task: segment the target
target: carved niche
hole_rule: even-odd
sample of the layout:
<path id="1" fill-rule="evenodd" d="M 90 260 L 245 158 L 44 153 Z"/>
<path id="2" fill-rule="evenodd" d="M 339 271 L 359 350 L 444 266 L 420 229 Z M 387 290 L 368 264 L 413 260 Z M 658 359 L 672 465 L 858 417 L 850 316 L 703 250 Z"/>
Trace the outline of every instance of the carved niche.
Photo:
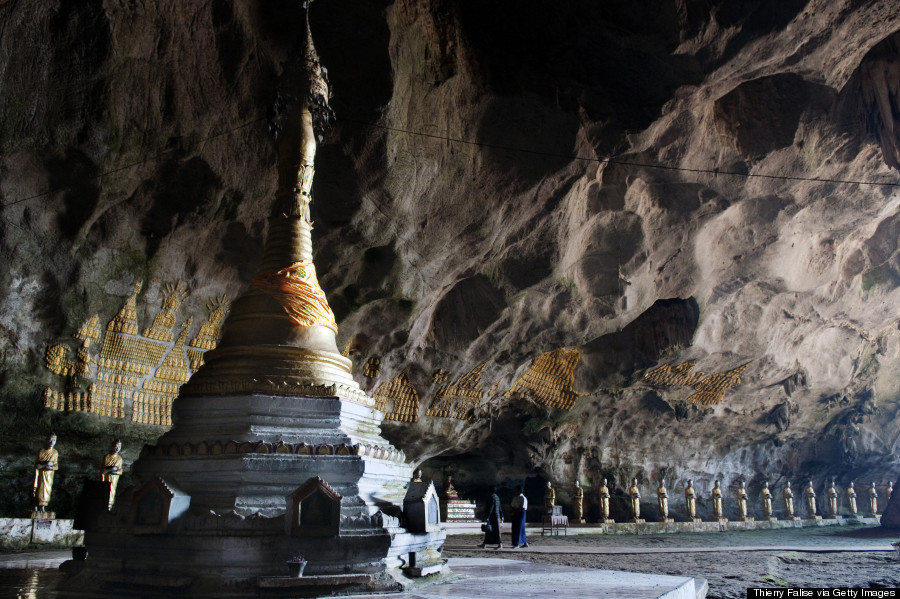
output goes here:
<path id="1" fill-rule="evenodd" d="M 410 482 L 403 504 L 405 520 L 404 526 L 412 533 L 436 532 L 440 530 L 440 505 L 437 493 L 432 480 L 427 482 Z"/>
<path id="2" fill-rule="evenodd" d="M 163 534 L 167 532 L 170 524 L 188 510 L 190 506 L 191 496 L 160 477 L 156 476 L 143 485 L 135 492 L 132 503 L 131 520 L 131 533 L 136 534 Z"/>
<path id="3" fill-rule="evenodd" d="M 338 536 L 340 532 L 340 509 L 342 496 L 338 493 L 320 477 L 312 477 L 292 493 L 285 497 L 289 511 L 289 517 L 286 523 L 289 527 L 288 534 L 295 536 Z"/>

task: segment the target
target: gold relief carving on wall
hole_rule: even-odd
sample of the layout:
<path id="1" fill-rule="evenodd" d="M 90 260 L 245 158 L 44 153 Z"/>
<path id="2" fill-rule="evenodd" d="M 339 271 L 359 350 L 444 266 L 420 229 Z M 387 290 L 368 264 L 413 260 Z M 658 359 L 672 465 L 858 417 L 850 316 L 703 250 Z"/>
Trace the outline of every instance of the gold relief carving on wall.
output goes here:
<path id="1" fill-rule="evenodd" d="M 378 387 L 374 394 L 375 408 L 385 413 L 384 420 L 393 420 L 405 422 L 414 422 L 418 421 L 419 399 L 417 391 L 410 383 L 406 372 L 402 372 L 389 382 L 383 383 Z M 387 409 L 390 403 L 390 410 Z"/>
<path id="2" fill-rule="evenodd" d="M 138 334 L 136 310 L 136 298 L 142 288 L 143 283 L 139 281 L 136 285 L 131 295 L 117 314 L 107 325 L 107 331 L 112 331 L 134 335 Z"/>
<path id="3" fill-rule="evenodd" d="M 675 366 L 665 364 L 649 371 L 645 374 L 644 379 L 651 384 L 668 387 L 681 386 L 691 386 L 697 391 L 686 399 L 694 404 L 709 405 L 715 405 L 722 401 L 727 391 L 736 387 L 742 382 L 741 376 L 750 363 L 748 362 L 726 372 L 707 375 L 700 371 L 691 373 L 697 361 L 691 360 Z"/>
<path id="4" fill-rule="evenodd" d="M 174 345 L 166 355 L 162 363 L 156 370 L 153 377 L 144 380 L 142 390 L 134 394 L 132 405 L 132 421 L 146 424 L 171 425 L 171 403 L 177 396 L 180 388 L 190 377 L 192 373 L 189 367 L 185 352 L 185 344 L 188 331 L 194 319 L 189 318 L 183 326 L 182 330 Z"/>
<path id="5" fill-rule="evenodd" d="M 74 361 L 69 358 L 69 347 L 60 343 L 47 349 L 46 366 L 52 373 L 67 377 L 66 392 L 61 392 L 48 387 L 43 393 L 43 406 L 62 411 L 83 411 L 111 418 L 123 419 L 129 416 L 133 422 L 169 426 L 172 400 L 177 396 L 181 386 L 202 363 L 204 352 L 215 347 L 228 304 L 225 299 L 212 299 L 209 305 L 211 316 L 191 343 L 192 349 L 185 348 L 192 318 L 182 325 L 178 338 L 173 341 L 177 310 L 188 295 L 182 282 L 163 288 L 163 303 L 151 326 L 138 335 L 136 300 L 143 284 L 138 283 L 120 310 L 107 325 L 102 341 L 99 316 L 95 315 L 81 326 L 73 337 L 82 342 Z M 93 356 L 92 345 L 100 345 Z"/>
<path id="6" fill-rule="evenodd" d="M 187 296 L 187 292 L 183 287 L 182 281 L 178 281 L 175 285 L 167 284 L 163 292 L 164 299 L 162 309 L 155 317 L 152 326 L 148 329 L 144 329 L 143 336 L 148 338 L 166 342 L 172 341 L 173 337 L 173 330 L 176 320 L 175 312 L 180 306 L 182 302 Z"/>
<path id="7" fill-rule="evenodd" d="M 462 420 L 471 420 L 475 408 L 484 396 L 484 391 L 479 383 L 487 362 L 482 362 L 469 372 L 452 383 L 445 383 L 439 389 L 426 414 L 430 416 L 455 418 Z M 447 380 L 449 374 L 440 369 L 435 375 L 434 380 L 443 382 Z M 438 378 L 438 373 L 442 374 Z"/>
<path id="8" fill-rule="evenodd" d="M 370 379 L 375 378 L 379 375 L 381 367 L 380 359 L 377 357 L 370 357 L 367 361 L 364 366 L 364 376 Z"/>
<path id="9" fill-rule="evenodd" d="M 100 338 L 99 316 L 95 315 L 85 323 L 72 337 L 83 342 L 76 352 L 76 360 L 72 361 L 68 357 L 70 349 L 67 345 L 57 344 L 48 348 L 45 354 L 45 366 L 55 374 L 67 377 L 66 389 L 77 389 L 79 385 L 79 378 L 89 377 L 92 369 L 92 360 L 90 354 L 90 346 Z"/>
<path id="10" fill-rule="evenodd" d="M 215 348 L 221 333 L 221 326 L 230 309 L 230 302 L 224 294 L 219 298 L 212 298 L 206 305 L 209 315 L 207 321 L 202 324 L 197 334 L 190 342 L 190 347 L 187 351 L 192 373 L 196 372 L 203 364 L 205 351 Z"/>
<path id="11" fill-rule="evenodd" d="M 508 397 L 515 393 L 522 393 L 537 402 L 548 406 L 566 410 L 571 409 L 575 401 L 581 394 L 574 389 L 574 371 L 580 359 L 581 353 L 578 349 L 571 349 L 560 348 L 543 354 L 538 357 L 526 373 L 516 381 L 504 395 Z"/>
<path id="12" fill-rule="evenodd" d="M 363 343 L 358 336 L 355 335 L 350 337 L 341 353 L 341 355 L 347 358 L 351 358 L 354 356 L 358 356 L 361 352 Z"/>

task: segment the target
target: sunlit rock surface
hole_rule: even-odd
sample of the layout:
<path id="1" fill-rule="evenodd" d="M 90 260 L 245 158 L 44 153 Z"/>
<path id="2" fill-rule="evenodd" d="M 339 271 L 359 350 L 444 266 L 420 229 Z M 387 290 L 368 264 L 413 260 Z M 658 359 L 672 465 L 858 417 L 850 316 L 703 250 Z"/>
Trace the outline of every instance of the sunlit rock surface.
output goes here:
<path id="1" fill-rule="evenodd" d="M 602 475 L 619 487 L 636 475 L 648 491 L 665 475 L 673 489 L 692 477 L 702 493 L 719 477 L 727 487 L 744 477 L 753 496 L 763 481 L 893 481 L 898 471 L 900 387 L 900 213 L 898 117 L 900 113 L 900 16 L 892 2 L 685 3 L 679 1 L 578 3 L 435 1 L 356 2 L 319 0 L 310 9 L 313 32 L 334 87 L 338 122 L 318 150 L 312 212 L 318 275 L 340 322 L 339 345 L 349 347 L 358 380 L 370 394 L 404 370 L 419 399 L 417 422 L 386 421 L 383 433 L 417 463 L 433 457 L 431 475 L 453 467 L 463 496 L 481 495 L 485 484 L 545 476 L 565 487 L 578 477 L 590 495 Z M 0 2 L 0 201 L 0 317 L 2 469 L 20 490 L 9 498 L 7 511 L 26 506 L 32 456 L 48 426 L 60 433 L 59 506 L 69 502 L 114 435 L 124 437 L 128 460 L 163 429 L 43 410 L 39 395 L 51 376 L 42 364 L 46 346 L 67 339 L 91 314 L 114 314 L 139 280 L 147 293 L 181 279 L 196 298 L 239 293 L 259 264 L 266 216 L 276 185 L 274 144 L 268 130 L 277 79 L 301 22 L 298 2 L 37 2 Z M 504 395 L 540 355 L 562 347 L 581 350 L 572 388 L 579 393 L 571 410 L 552 409 L 527 394 Z M 643 376 L 654 367 L 691 361 L 707 376 L 750 364 L 717 405 L 694 405 L 691 386 L 653 386 Z M 425 414 L 440 386 L 433 373 L 443 369 L 451 383 L 484 361 L 483 396 L 469 421 Z M 382 365 L 376 378 L 365 377 L 362 364 L 376 356 Z"/>

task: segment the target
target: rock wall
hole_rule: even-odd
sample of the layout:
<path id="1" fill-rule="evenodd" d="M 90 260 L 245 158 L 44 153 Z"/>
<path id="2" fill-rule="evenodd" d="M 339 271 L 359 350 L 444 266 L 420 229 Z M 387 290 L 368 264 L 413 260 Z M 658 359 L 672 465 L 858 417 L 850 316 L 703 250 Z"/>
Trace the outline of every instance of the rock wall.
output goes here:
<path id="1" fill-rule="evenodd" d="M 547 479 L 583 482 L 588 496 L 604 475 L 619 488 L 636 475 L 648 494 L 660 476 L 674 489 L 689 477 L 704 490 L 718 477 L 728 487 L 743 477 L 754 494 L 762 481 L 893 480 L 898 470 L 900 228 L 897 121 L 900 18 L 891 2 L 588 2 L 421 0 L 319 0 L 309 9 L 313 35 L 333 83 L 338 120 L 319 149 L 312 207 L 317 266 L 360 381 L 370 393 L 405 372 L 417 418 L 385 422 L 385 434 L 436 477 L 453 470 L 458 488 L 473 496 L 487 483 Z M 0 270 L 0 395 L 3 474 L 16 489 L 30 487 L 30 461 L 48 427 L 56 429 L 73 465 L 60 484 L 69 489 L 103 455 L 110 436 L 124 437 L 127 457 L 162 430 L 95 416 L 45 411 L 39 394 L 53 376 L 42 366 L 45 348 L 68 338 L 91 314 L 115 312 L 139 280 L 150 295 L 180 279 L 196 298 L 238 294 L 256 268 L 276 179 L 270 116 L 303 12 L 296 1 L 84 2 L 0 1 L 0 250 L 8 267 Z M 485 362 L 479 380 L 444 392 L 471 412 L 468 420 L 426 414 L 441 389 Z M 562 375 L 571 364 L 536 359 L 561 347 L 579 350 L 573 379 Z M 663 378 L 646 377 L 656 369 L 693 361 L 694 367 Z M 24 490 L 9 500 L 5 512 L 28 502 Z M 370 357 L 381 363 L 376 377 L 363 372 Z M 738 378 L 717 375 L 747 364 Z"/>

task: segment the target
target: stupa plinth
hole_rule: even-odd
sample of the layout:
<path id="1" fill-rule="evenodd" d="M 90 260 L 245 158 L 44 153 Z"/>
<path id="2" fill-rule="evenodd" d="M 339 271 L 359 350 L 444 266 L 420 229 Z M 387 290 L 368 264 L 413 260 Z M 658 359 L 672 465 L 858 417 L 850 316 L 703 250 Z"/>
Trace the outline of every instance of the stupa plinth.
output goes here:
<path id="1" fill-rule="evenodd" d="M 112 511 L 86 532 L 87 561 L 68 565 L 75 575 L 63 583 L 65 594 L 94 593 L 100 588 L 120 595 L 167 596 L 176 591 L 190 597 L 264 594 L 268 597 L 399 590 L 403 581 L 400 568 L 424 562 L 441 564 L 438 552 L 446 535 L 437 521 L 437 500 L 422 513 L 434 515 L 434 522 L 407 527 L 403 504 L 412 473 L 403 453 L 380 436 L 381 413 L 353 379 L 350 361 L 337 351 L 335 318 L 317 281 L 311 242 L 310 196 L 318 126 L 328 119 L 328 87 L 307 26 L 300 62 L 286 69 L 284 79 L 301 82 L 279 141 L 279 189 L 273 205 L 262 263 L 249 288 L 232 305 L 220 344 L 205 355 L 205 363 L 173 402 L 173 427 L 152 446 L 145 446 L 133 469 L 139 484 L 121 493 Z M 287 580 L 287 562 L 300 554 L 308 560 L 301 592 Z"/>

